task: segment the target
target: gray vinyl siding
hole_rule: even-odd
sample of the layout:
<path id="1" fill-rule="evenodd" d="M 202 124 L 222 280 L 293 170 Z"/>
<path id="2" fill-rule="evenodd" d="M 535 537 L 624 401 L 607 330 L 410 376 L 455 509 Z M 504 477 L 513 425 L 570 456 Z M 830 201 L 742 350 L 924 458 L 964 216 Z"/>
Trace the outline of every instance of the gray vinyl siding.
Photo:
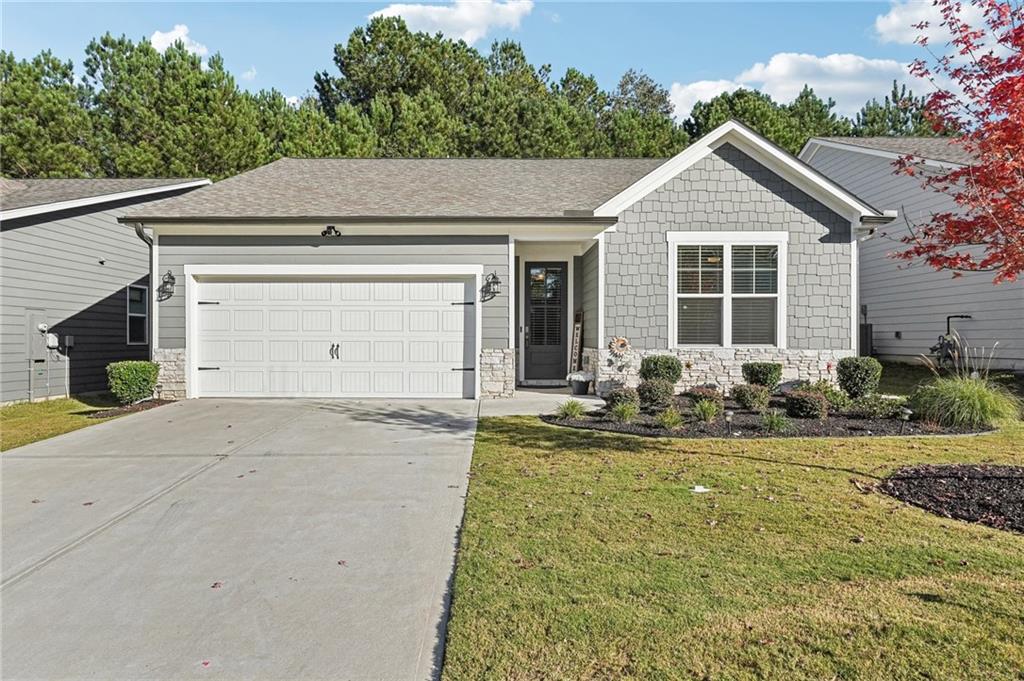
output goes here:
<path id="1" fill-rule="evenodd" d="M 904 248 L 898 239 L 907 231 L 907 219 L 912 225 L 925 223 L 932 213 L 956 210 L 956 204 L 947 196 L 923 189 L 918 179 L 894 173 L 890 159 L 851 150 L 820 147 L 809 163 L 819 171 L 881 209 L 896 209 L 900 214 L 899 220 L 859 245 L 860 303 L 867 306 L 867 321 L 873 325 L 873 341 L 876 354 L 892 359 L 913 360 L 928 349 L 945 330 L 945 316 L 956 314 L 972 314 L 973 320 L 954 320 L 954 326 L 971 345 L 991 348 L 997 342 L 997 366 L 1024 370 L 1024 282 L 993 285 L 991 273 L 968 273 L 956 279 L 948 272 L 939 272 L 921 263 L 910 264 L 890 258 L 887 254 Z"/>
<path id="2" fill-rule="evenodd" d="M 115 221 L 129 203 L 123 202 L 5 221 L 0 236 L 0 402 L 29 399 L 29 364 L 26 310 L 44 310 L 47 325 L 62 341 L 61 353 L 49 353 L 50 389 L 37 385 L 33 398 L 56 396 L 65 393 L 64 337 L 74 335 L 75 346 L 66 353 L 70 360 L 67 367 L 71 393 L 99 391 L 107 388 L 105 368 L 109 362 L 126 359 L 148 359 L 150 346 L 126 344 L 126 287 L 130 284 L 148 285 L 149 255 L 147 246 L 139 240 L 132 229 Z M 153 196 L 164 199 L 168 192 Z"/>
<path id="3" fill-rule="evenodd" d="M 581 258 L 582 270 L 582 307 L 584 315 L 583 340 L 584 347 L 595 348 L 601 344 L 597 336 L 599 288 L 598 266 L 599 262 L 597 243 L 587 250 Z"/>
<path id="4" fill-rule="evenodd" d="M 661 349 L 669 346 L 668 314 L 669 300 L 667 231 L 789 231 L 786 289 L 787 305 L 787 346 L 791 349 L 822 350 L 848 350 L 852 344 L 852 251 L 850 222 L 731 145 L 725 144 L 623 212 L 615 231 L 606 233 L 606 318 L 606 336 L 624 336 L 638 349 Z"/>
<path id="5" fill-rule="evenodd" d="M 347 236 L 334 243 L 317 236 L 161 236 L 158 243 L 158 265 L 161 273 L 170 270 L 179 283 L 173 296 L 159 304 L 159 348 L 184 348 L 185 344 L 184 266 L 227 264 L 252 265 L 274 264 L 315 265 L 343 264 L 354 265 L 405 265 L 426 264 L 483 265 L 485 275 L 495 272 L 503 283 L 500 294 L 493 299 L 482 303 L 482 345 L 483 349 L 508 347 L 508 310 L 511 279 L 508 270 L 508 238 L 503 236 Z"/>

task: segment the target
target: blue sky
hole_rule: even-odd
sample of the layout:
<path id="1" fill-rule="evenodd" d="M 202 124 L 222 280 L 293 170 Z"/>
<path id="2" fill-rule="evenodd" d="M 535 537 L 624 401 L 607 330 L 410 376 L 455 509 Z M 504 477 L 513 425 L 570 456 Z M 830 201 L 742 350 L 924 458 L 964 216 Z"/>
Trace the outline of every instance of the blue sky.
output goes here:
<path id="1" fill-rule="evenodd" d="M 679 117 L 685 116 L 694 101 L 742 85 L 765 91 L 786 102 L 808 81 L 822 96 L 833 96 L 844 114 L 854 112 L 868 97 L 885 95 L 893 78 L 909 82 L 905 66 L 919 54 L 911 25 L 931 14 L 930 1 L 785 3 L 703 3 L 543 2 L 527 0 L 456 0 L 446 3 L 232 3 L 210 2 L 94 3 L 3 2 L 2 47 L 25 59 L 46 48 L 80 65 L 88 40 L 109 31 L 136 39 L 151 37 L 158 46 L 180 36 L 199 54 L 220 53 L 242 86 L 253 90 L 275 87 L 290 97 L 312 91 L 314 72 L 333 69 L 333 47 L 376 11 L 403 15 L 413 28 L 465 38 L 484 52 L 495 39 L 510 38 L 522 43 L 532 63 L 550 63 L 557 78 L 570 65 L 595 75 L 603 86 L 610 89 L 627 68 L 640 68 L 671 89 Z"/>

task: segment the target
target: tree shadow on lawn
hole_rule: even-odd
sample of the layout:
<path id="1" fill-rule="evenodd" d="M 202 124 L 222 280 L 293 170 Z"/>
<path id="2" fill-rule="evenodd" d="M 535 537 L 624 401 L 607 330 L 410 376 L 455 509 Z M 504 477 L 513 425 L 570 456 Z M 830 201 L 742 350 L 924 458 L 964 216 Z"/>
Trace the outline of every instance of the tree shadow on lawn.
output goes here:
<path id="1" fill-rule="evenodd" d="M 627 435 L 550 425 L 534 417 L 512 417 L 508 418 L 489 418 L 482 421 L 480 436 L 489 439 L 503 439 L 507 445 L 515 447 L 538 449 L 554 453 L 569 452 L 578 453 L 584 450 L 611 450 L 634 453 L 642 452 L 651 453 L 679 454 L 741 460 L 861 476 L 875 480 L 883 479 L 872 472 L 849 467 L 835 466 L 746 453 L 741 449 L 760 446 L 758 439 L 735 442 L 713 438 L 697 441 L 706 444 L 705 448 L 695 449 L 680 445 L 684 440 Z M 778 447 L 778 440 L 766 441 L 770 445 Z"/>

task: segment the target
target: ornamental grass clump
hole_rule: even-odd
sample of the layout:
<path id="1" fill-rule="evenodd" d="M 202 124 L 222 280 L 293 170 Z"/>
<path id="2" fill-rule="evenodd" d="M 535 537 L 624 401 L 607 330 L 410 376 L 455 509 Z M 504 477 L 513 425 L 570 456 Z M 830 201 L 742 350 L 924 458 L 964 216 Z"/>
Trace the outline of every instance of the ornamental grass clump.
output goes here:
<path id="1" fill-rule="evenodd" d="M 640 410 L 637 404 L 630 402 L 619 402 L 610 408 L 608 413 L 612 420 L 622 423 L 629 423 L 635 420 L 639 415 Z"/>
<path id="2" fill-rule="evenodd" d="M 694 415 L 701 421 L 705 423 L 711 423 L 715 421 L 721 412 L 721 407 L 719 403 L 712 400 L 706 399 L 695 402 L 693 408 Z"/>
<path id="3" fill-rule="evenodd" d="M 677 409 L 673 407 L 669 407 L 658 414 L 656 420 L 659 426 L 668 431 L 675 431 L 682 427 L 684 421 L 683 417 Z"/>
<path id="4" fill-rule="evenodd" d="M 556 412 L 557 416 L 564 419 L 580 419 L 585 413 L 585 407 L 581 401 L 573 399 L 569 399 L 562 403 L 558 408 Z"/>
<path id="5" fill-rule="evenodd" d="M 764 431 L 770 434 L 781 434 L 787 432 L 790 428 L 790 423 L 788 418 L 777 410 L 771 410 L 762 414 L 761 419 L 761 424 Z"/>
<path id="6" fill-rule="evenodd" d="M 762 412 L 769 406 L 771 395 L 770 389 L 762 385 L 752 384 L 736 385 L 732 390 L 732 397 L 742 408 L 757 412 Z"/>

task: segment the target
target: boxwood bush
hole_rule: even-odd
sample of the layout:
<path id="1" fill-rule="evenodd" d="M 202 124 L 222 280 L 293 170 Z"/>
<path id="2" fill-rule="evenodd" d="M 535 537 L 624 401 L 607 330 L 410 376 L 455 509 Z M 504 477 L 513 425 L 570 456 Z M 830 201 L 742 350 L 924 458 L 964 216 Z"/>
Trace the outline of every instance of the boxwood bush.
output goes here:
<path id="1" fill-rule="evenodd" d="M 645 381 L 658 379 L 662 380 L 666 380 L 674 384 L 678 382 L 681 378 L 683 369 L 682 364 L 678 358 L 672 355 L 650 355 L 642 358 L 639 372 L 640 378 Z"/>
<path id="2" fill-rule="evenodd" d="M 769 405 L 771 394 L 770 390 L 764 386 L 755 384 L 742 384 L 735 386 L 732 390 L 732 397 L 742 408 L 758 412 L 763 412 Z"/>
<path id="3" fill-rule="evenodd" d="M 744 380 L 749 384 L 763 385 L 771 391 L 776 389 L 781 381 L 782 375 L 782 364 L 771 362 L 747 362 L 742 364 L 741 370 Z"/>
<path id="4" fill-rule="evenodd" d="M 611 390 L 603 397 L 609 410 L 620 404 L 626 403 L 631 404 L 639 408 L 640 404 L 639 396 L 636 389 L 627 387 L 622 387 Z"/>
<path id="5" fill-rule="evenodd" d="M 825 396 L 817 392 L 796 390 L 786 394 L 785 406 L 787 415 L 794 418 L 810 418 L 825 419 L 828 414 L 828 402 Z"/>
<path id="6" fill-rule="evenodd" d="M 654 411 L 663 409 L 667 407 L 671 404 L 674 393 L 674 382 L 664 379 L 651 379 L 642 381 L 637 390 L 641 406 L 646 409 Z"/>
<path id="7" fill-rule="evenodd" d="M 710 387 L 696 387 L 691 389 L 685 394 L 695 405 L 702 401 L 707 401 L 714 402 L 718 407 L 718 411 L 724 410 L 724 395 L 720 390 Z"/>
<path id="8" fill-rule="evenodd" d="M 899 417 L 900 410 L 907 402 L 906 398 L 900 397 L 896 398 L 884 397 L 880 395 L 874 394 L 860 397 L 852 401 L 847 411 L 852 416 L 860 418 L 872 418 L 889 419 Z"/>
<path id="9" fill-rule="evenodd" d="M 809 392 L 815 392 L 824 396 L 828 402 L 830 412 L 839 412 L 847 410 L 851 404 L 851 400 L 846 393 L 841 390 L 829 381 L 823 379 L 812 383 L 806 383 L 799 388 L 799 390 Z"/>
<path id="10" fill-rule="evenodd" d="M 121 404 L 128 405 L 152 397 L 155 388 L 159 372 L 158 364 L 148 361 L 122 361 L 108 364 L 106 368 L 109 390 Z"/>
<path id="11" fill-rule="evenodd" d="M 882 371 L 882 364 L 873 357 L 844 357 L 837 363 L 837 376 L 840 388 L 850 397 L 855 399 L 867 395 L 872 394 L 877 391 Z"/>

